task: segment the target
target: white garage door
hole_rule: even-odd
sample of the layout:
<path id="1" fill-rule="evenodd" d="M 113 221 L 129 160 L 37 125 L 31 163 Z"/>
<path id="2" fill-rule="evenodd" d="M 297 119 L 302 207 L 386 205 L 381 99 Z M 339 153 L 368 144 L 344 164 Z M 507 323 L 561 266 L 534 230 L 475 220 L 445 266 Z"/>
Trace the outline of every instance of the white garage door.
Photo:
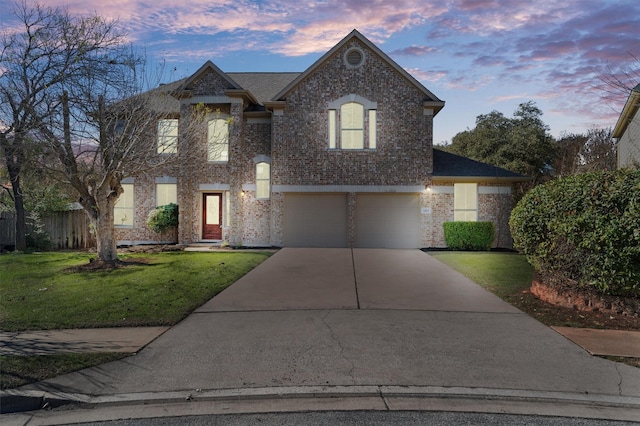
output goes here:
<path id="1" fill-rule="evenodd" d="M 347 247 L 347 201 L 346 194 L 285 194 L 284 229 L 283 242 L 286 247 Z"/>
<path id="2" fill-rule="evenodd" d="M 420 206 L 419 195 L 411 194 L 358 194 L 356 198 L 356 246 L 362 248 L 420 248 Z"/>

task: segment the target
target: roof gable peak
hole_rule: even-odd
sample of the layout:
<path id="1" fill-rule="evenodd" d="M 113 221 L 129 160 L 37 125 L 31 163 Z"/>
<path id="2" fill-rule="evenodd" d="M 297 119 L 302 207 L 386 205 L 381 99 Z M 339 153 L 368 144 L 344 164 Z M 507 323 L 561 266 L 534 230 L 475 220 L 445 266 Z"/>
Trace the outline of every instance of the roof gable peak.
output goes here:
<path id="1" fill-rule="evenodd" d="M 212 62 L 213 61 L 208 60 L 195 72 L 189 77 L 185 81 L 176 91 L 178 94 L 188 89 L 191 84 L 199 78 L 204 75 L 208 72 L 212 72 L 218 75 L 231 85 L 233 89 L 242 89 L 242 87 Z"/>
<path id="2" fill-rule="evenodd" d="M 436 113 L 444 106 L 444 102 L 437 97 L 403 68 L 399 65 L 378 47 L 363 35 L 356 29 L 354 29 L 332 48 L 322 56 L 286 87 L 273 97 L 272 101 L 278 101 L 283 100 L 290 91 L 300 82 L 318 68 L 339 50 L 354 39 L 356 39 L 368 49 L 379 56 L 401 75 L 417 88 L 425 94 L 425 100 L 431 101 L 435 103 Z"/>

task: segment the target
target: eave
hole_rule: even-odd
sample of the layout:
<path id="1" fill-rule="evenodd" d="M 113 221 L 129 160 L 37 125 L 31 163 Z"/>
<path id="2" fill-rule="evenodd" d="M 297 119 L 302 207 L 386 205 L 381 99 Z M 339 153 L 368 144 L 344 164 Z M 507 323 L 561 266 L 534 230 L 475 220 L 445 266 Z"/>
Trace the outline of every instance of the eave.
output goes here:
<path id="1" fill-rule="evenodd" d="M 633 88 L 616 124 L 613 131 L 612 137 L 618 139 L 623 136 L 630 122 L 632 121 L 640 107 L 640 83 Z"/>
<path id="2" fill-rule="evenodd" d="M 443 183 L 447 182 L 458 183 L 500 183 L 502 184 L 506 183 L 527 182 L 532 180 L 532 178 L 524 176 L 522 177 L 507 177 L 485 176 L 432 176 L 432 183 Z"/>

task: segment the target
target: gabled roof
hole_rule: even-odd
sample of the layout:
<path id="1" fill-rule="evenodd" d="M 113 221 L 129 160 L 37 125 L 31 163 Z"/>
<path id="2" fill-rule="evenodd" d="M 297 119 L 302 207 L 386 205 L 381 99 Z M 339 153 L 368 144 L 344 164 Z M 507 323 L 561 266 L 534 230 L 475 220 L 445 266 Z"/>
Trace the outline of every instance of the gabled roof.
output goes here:
<path id="1" fill-rule="evenodd" d="M 477 161 L 458 155 L 433 148 L 433 179 L 438 180 L 459 180 L 463 179 L 482 180 L 496 180 L 516 182 L 517 181 L 529 181 L 529 177 L 495 166 Z"/>
<path id="2" fill-rule="evenodd" d="M 331 57 L 337 51 L 354 38 L 358 40 L 369 49 L 378 55 L 400 74 L 410 82 L 425 95 L 425 101 L 429 101 L 430 105 L 434 107 L 434 115 L 444 107 L 444 102 L 438 98 L 405 70 L 401 67 L 386 54 L 355 29 L 344 38 L 335 46 L 325 54 L 294 80 L 272 98 L 273 102 L 283 100 L 290 91 L 301 81 L 309 75 Z"/>
<path id="3" fill-rule="evenodd" d="M 279 73 L 273 72 L 244 72 L 240 73 L 227 73 L 227 75 L 240 85 L 244 89 L 249 90 L 259 102 L 263 104 L 271 99 L 284 87 L 285 87 L 301 74 L 300 72 L 283 72 Z"/>
<path id="4" fill-rule="evenodd" d="M 640 84 L 637 84 L 632 90 L 616 124 L 613 132 L 612 137 L 617 138 L 621 138 L 624 134 L 628 125 L 633 119 L 637 113 L 640 107 Z"/>
<path id="5" fill-rule="evenodd" d="M 244 89 L 228 75 L 218 68 L 213 62 L 207 60 L 196 72 L 186 79 L 180 87 L 176 91 L 179 97 L 180 92 L 187 90 L 190 85 L 196 80 L 209 71 L 216 73 L 230 85 L 232 89 L 239 89 L 237 90 Z"/>

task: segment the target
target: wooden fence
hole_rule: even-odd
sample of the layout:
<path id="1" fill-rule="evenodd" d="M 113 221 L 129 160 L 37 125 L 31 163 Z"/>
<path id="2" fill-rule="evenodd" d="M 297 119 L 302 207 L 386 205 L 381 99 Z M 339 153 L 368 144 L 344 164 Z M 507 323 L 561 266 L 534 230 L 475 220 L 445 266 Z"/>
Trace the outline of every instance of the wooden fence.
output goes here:
<path id="1" fill-rule="evenodd" d="M 96 246 L 95 237 L 91 234 L 89 226 L 89 219 L 83 210 L 68 211 L 51 213 L 41 217 L 41 230 L 46 234 L 46 238 L 51 244 L 51 249 L 84 249 Z M 15 246 L 15 212 L 0 212 L 0 247 L 11 247 Z M 27 234 L 32 233 L 37 225 L 27 219 Z"/>

